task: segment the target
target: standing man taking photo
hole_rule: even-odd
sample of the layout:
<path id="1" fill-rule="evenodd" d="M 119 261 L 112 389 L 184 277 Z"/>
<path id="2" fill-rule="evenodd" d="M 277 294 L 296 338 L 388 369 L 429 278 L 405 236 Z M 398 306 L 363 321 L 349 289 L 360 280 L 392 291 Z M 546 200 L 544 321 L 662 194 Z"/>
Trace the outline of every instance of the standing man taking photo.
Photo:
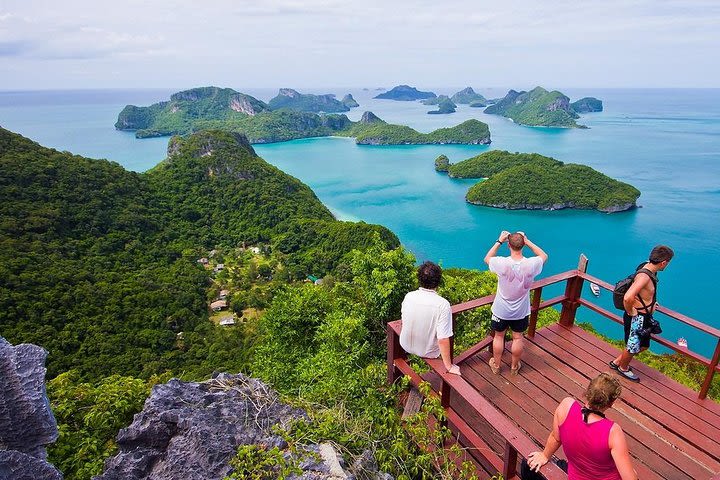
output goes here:
<path id="1" fill-rule="evenodd" d="M 496 295 L 491 308 L 492 313 L 491 328 L 494 332 L 493 345 L 493 356 L 488 363 L 494 374 L 499 374 L 501 366 L 501 358 L 505 341 L 505 333 L 508 328 L 512 329 L 511 362 L 511 374 L 517 375 L 522 365 L 520 360 L 523 350 L 523 333 L 528 327 L 530 311 L 529 289 L 534 279 L 541 271 L 549 256 L 539 247 L 529 240 L 523 232 L 511 233 L 503 230 L 494 244 L 489 250 L 484 259 L 490 271 L 498 275 L 498 286 Z M 498 248 L 507 241 L 510 251 L 510 257 L 497 256 Z M 522 252 L 526 245 L 536 256 L 524 257 Z"/>
<path id="2" fill-rule="evenodd" d="M 629 380 L 639 383 L 640 379 L 629 367 L 630 362 L 635 355 L 649 347 L 651 332 L 651 322 L 657 303 L 657 272 L 664 270 L 675 255 L 670 247 L 663 245 L 658 245 L 652 249 L 648 263 L 639 265 L 632 283 L 623 298 L 624 314 L 624 338 L 627 346 L 618 357 L 609 363 L 610 367 Z"/>

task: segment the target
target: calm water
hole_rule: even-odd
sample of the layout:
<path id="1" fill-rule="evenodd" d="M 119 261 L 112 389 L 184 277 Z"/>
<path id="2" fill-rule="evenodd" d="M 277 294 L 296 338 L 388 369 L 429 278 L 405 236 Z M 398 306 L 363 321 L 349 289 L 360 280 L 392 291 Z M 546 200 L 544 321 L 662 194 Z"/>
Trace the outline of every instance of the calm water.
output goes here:
<path id="1" fill-rule="evenodd" d="M 361 106 L 348 114 L 355 121 L 367 109 L 389 122 L 406 124 L 425 132 L 476 117 L 490 125 L 492 146 L 415 146 L 385 147 L 357 146 L 351 139 L 335 138 L 308 139 L 255 147 L 264 159 L 307 183 L 339 218 L 383 224 L 394 231 L 419 260 L 441 261 L 443 265 L 485 269 L 482 259 L 501 229 L 522 230 L 551 255 L 544 273 L 551 274 L 574 268 L 581 252 L 590 258 L 589 273 L 612 282 L 630 272 L 658 242 L 673 246 L 677 255 L 661 278 L 659 302 L 718 328 L 720 308 L 715 300 L 716 272 L 720 271 L 720 237 L 717 232 L 720 206 L 720 90 L 562 90 L 574 100 L 588 94 L 604 100 L 605 112 L 585 115 L 578 121 L 592 128 L 579 130 L 520 127 L 501 117 L 485 115 L 482 110 L 460 105 L 457 113 L 449 115 L 425 115 L 432 108 L 418 103 L 372 100 L 373 91 L 323 89 L 314 93 L 337 93 L 339 97 L 351 91 Z M 618 214 L 570 211 L 544 212 L 508 211 L 468 205 L 463 198 L 473 180 L 451 180 L 433 170 L 434 158 L 445 153 L 453 163 L 490 149 L 540 153 L 567 162 L 584 163 L 610 176 L 630 183 L 641 189 L 640 210 Z M 114 160 L 131 170 L 144 171 L 164 158 L 167 139 L 136 140 L 132 133 L 115 131 L 113 125 L 124 104 L 146 105 L 165 99 L 176 89 L 40 92 L 0 92 L 0 125 L 46 145 L 86 156 Z M 691 347 L 709 355 L 716 343 L 661 317 L 667 338 L 687 337 Z M 617 335 L 620 327 L 582 311 L 581 318 L 592 320 L 601 331 Z M 235 88 L 267 101 L 277 91 Z M 506 89 L 476 89 L 489 98 L 503 96 Z M 609 296 L 604 291 L 599 303 L 610 309 Z M 434 92 L 451 94 L 460 88 L 437 88 Z"/>

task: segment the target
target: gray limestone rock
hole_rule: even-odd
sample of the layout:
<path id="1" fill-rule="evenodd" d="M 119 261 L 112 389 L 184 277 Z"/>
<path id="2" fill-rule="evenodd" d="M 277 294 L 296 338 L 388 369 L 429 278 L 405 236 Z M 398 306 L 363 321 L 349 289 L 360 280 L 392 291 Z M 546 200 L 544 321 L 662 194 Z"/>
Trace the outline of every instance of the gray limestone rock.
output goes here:
<path id="1" fill-rule="evenodd" d="M 0 478 L 31 478 L 38 480 L 62 478 L 59 472 L 45 460 L 47 456 L 44 446 L 55 441 L 58 436 L 58 429 L 47 398 L 44 381 L 46 372 L 44 365 L 47 352 L 40 347 L 29 344 L 13 346 L 0 336 Z"/>
<path id="2" fill-rule="evenodd" d="M 232 471 L 229 462 L 235 455 L 240 445 L 251 444 L 286 447 L 284 440 L 271 432 L 272 425 L 285 425 L 292 420 L 304 416 L 304 412 L 279 402 L 277 393 L 258 380 L 239 375 L 220 374 L 215 378 L 203 383 L 185 382 L 174 379 L 165 384 L 155 386 L 141 413 L 136 415 L 132 424 L 118 433 L 119 454 L 107 460 L 104 473 L 96 478 L 101 480 L 164 479 L 222 479 Z"/>

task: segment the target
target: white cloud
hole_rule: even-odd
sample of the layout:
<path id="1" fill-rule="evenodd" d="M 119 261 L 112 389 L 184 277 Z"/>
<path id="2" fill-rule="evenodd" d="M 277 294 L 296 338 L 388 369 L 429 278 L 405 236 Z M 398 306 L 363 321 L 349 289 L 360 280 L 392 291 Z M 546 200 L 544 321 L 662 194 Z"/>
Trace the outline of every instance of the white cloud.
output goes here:
<path id="1" fill-rule="evenodd" d="M 0 88 L 44 82 L 62 82 L 69 86 L 104 86 L 107 68 L 117 73 L 111 86 L 136 86 L 146 78 L 149 86 L 193 84 L 210 77 L 216 85 L 241 79 L 253 86 L 274 86 L 296 82 L 298 86 L 387 83 L 389 75 L 404 74 L 407 80 L 430 85 L 447 81 L 444 72 L 453 72 L 459 85 L 473 78 L 483 78 L 495 85 L 511 85 L 522 80 L 534 83 L 533 76 L 553 76 L 555 85 L 598 85 L 597 66 L 625 66 L 613 70 L 613 83 L 632 86 L 689 85 L 720 85 L 720 67 L 697 61 L 698 52 L 708 53 L 720 49 L 720 2 L 705 0 L 607 0 L 603 2 L 512 0 L 475 1 L 373 0 L 350 2 L 331 0 L 208 0 L 204 2 L 171 0 L 160 2 L 130 0 L 120 3 L 93 2 L 86 0 L 49 1 L 5 0 L 0 10 L 0 54 L 5 62 L 21 62 L 24 68 L 14 68 L 12 75 L 0 76 Z M 51 59 L 55 74 L 50 78 L 29 74 L 31 78 L 21 78 L 19 72 L 41 71 Z M 83 71 L 82 79 L 72 72 Z M 99 85 L 86 85 L 95 79 Z"/>

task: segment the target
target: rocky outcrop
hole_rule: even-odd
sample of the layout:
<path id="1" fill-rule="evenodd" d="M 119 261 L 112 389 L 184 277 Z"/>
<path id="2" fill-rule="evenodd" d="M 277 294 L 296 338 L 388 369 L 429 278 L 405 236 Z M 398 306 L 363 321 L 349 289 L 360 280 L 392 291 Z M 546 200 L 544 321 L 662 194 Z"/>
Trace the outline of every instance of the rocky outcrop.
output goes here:
<path id="1" fill-rule="evenodd" d="M 291 421 L 304 418 L 305 412 L 281 403 L 277 393 L 260 381 L 243 375 L 221 374 L 209 381 L 198 383 L 174 379 L 165 384 L 155 386 L 141 413 L 136 415 L 132 424 L 119 432 L 117 439 L 120 452 L 106 461 L 104 472 L 94 480 L 133 480 L 138 479 L 168 480 L 181 478 L 185 480 L 219 480 L 233 472 L 230 462 L 240 445 L 259 445 L 286 450 L 289 445 L 271 429 L 275 426 L 287 426 Z M 298 478 L 313 479 L 330 479 L 353 478 L 345 471 L 342 457 L 328 444 L 309 446 L 306 451 L 295 453 L 285 452 L 286 459 L 294 458 L 304 473 Z M 383 478 L 375 469 L 369 478 Z"/>
<path id="2" fill-rule="evenodd" d="M 46 371 L 44 366 L 47 352 L 40 347 L 28 344 L 13 346 L 0 336 L 0 478 L 38 480 L 53 479 L 61 479 L 62 475 L 50 464 L 46 461 L 47 455 L 45 445 L 52 443 L 58 438 L 58 429 L 47 398 L 44 383 Z"/>
<path id="3" fill-rule="evenodd" d="M 436 97 L 436 94 L 432 92 L 426 92 L 420 91 L 413 87 L 406 85 L 399 85 L 388 91 L 373 97 L 376 99 L 386 99 L 400 101 L 413 101 Z"/>
<path id="4" fill-rule="evenodd" d="M 364 112 L 360 120 L 359 119 L 359 123 L 364 124 L 381 123 L 385 123 L 383 120 L 376 116 L 373 112 L 369 111 L 365 111 L 367 112 Z"/>
<path id="5" fill-rule="evenodd" d="M 476 93 L 471 87 L 467 87 L 460 91 L 455 93 L 451 98 L 452 101 L 457 104 L 474 104 L 470 106 L 478 107 L 487 105 L 487 100 L 481 95 Z"/>

